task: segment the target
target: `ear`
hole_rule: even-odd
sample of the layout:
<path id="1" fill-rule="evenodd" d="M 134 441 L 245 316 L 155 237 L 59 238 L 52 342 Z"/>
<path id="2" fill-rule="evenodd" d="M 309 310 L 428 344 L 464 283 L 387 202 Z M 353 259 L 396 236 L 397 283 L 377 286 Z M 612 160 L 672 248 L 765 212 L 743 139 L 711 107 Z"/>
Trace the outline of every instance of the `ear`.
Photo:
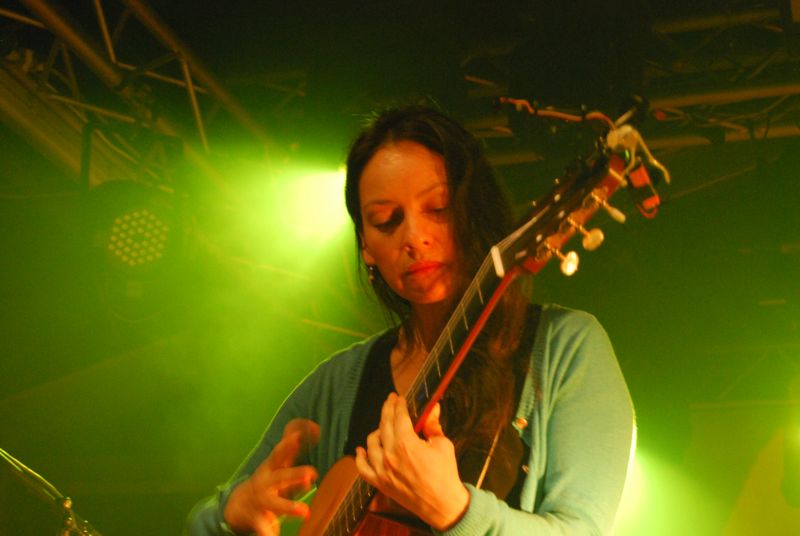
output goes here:
<path id="1" fill-rule="evenodd" d="M 362 258 L 366 265 L 375 265 L 375 259 L 369 251 L 368 247 L 365 242 L 363 236 L 360 238 L 361 246 L 361 252 Z"/>

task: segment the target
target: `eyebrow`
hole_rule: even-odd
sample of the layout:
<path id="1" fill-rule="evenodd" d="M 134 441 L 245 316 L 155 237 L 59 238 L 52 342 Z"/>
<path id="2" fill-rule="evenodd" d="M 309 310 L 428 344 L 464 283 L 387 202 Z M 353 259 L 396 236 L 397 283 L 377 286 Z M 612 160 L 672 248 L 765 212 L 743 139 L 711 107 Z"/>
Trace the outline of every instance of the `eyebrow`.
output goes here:
<path id="1" fill-rule="evenodd" d="M 446 190 L 448 185 L 446 181 L 442 181 L 434 184 L 420 191 L 415 197 L 419 198 L 429 194 L 434 190 L 438 188 L 442 187 Z M 377 199 L 368 202 L 362 205 L 362 210 L 363 210 L 375 205 L 380 205 L 391 204 L 393 201 L 386 199 Z"/>

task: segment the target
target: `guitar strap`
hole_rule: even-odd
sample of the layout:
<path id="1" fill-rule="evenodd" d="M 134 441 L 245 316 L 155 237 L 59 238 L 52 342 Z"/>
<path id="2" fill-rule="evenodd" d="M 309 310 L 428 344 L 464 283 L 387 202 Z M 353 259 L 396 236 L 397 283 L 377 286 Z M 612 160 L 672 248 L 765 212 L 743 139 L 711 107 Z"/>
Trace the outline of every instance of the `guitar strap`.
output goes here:
<path id="1" fill-rule="evenodd" d="M 519 508 L 519 495 L 527 474 L 523 469 L 524 461 L 528 459 L 530 451 L 510 422 L 500 422 L 498 426 L 493 442 L 488 448 L 472 449 L 467 450 L 459 456 L 458 464 L 463 480 L 472 483 L 477 487 L 491 491 L 499 498 L 503 499 L 512 507 Z M 529 306 L 528 319 L 519 345 L 513 357 L 515 374 L 515 391 L 514 408 L 518 407 L 527 372 L 529 368 L 531 356 L 541 313 L 541 306 L 537 304 Z"/>

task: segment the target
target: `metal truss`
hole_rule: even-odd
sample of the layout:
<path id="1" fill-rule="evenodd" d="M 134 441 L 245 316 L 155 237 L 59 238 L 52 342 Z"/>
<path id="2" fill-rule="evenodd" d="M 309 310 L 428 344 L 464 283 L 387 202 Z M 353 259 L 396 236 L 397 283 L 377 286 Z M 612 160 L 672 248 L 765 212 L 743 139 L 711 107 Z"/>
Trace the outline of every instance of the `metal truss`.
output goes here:
<path id="1" fill-rule="evenodd" d="M 645 85 L 649 90 L 653 115 L 659 123 L 653 134 L 662 139 L 653 141 L 654 146 L 672 147 L 784 137 L 800 136 L 800 46 L 790 28 L 777 9 L 754 8 L 739 12 L 660 22 L 653 25 L 654 44 L 645 73 Z M 694 132 L 688 135 L 678 132 Z"/>
<path id="2" fill-rule="evenodd" d="M 642 53 L 644 64 L 635 74 L 641 81 L 640 94 L 649 101 L 651 119 L 643 128 L 651 148 L 668 150 L 721 143 L 800 136 L 800 25 L 787 20 L 780 10 L 755 4 L 754 7 L 721 13 L 652 21 Z M 508 65 L 517 43 L 506 43 L 474 52 L 462 62 L 464 77 L 470 85 L 470 97 L 480 99 L 508 94 L 509 86 L 503 67 Z M 484 114 L 473 118 L 468 126 L 483 138 L 513 138 L 515 134 L 508 112 L 488 116 Z M 509 151 L 498 150 L 492 157 L 496 165 L 532 162 L 542 157 L 534 151 L 517 149 Z M 471 70 L 476 64 L 485 70 L 488 63 L 491 73 L 501 73 L 495 78 L 478 76 Z"/>
<path id="3" fill-rule="evenodd" d="M 266 133 L 202 63 L 143 0 L 124 0 L 105 3 L 101 0 L 69 3 L 69 10 L 49 0 L 20 0 L 29 13 L 0 8 L 0 16 L 10 20 L 17 30 L 24 27 L 40 30 L 46 44 L 38 49 L 18 47 L 8 52 L 0 70 L 0 112 L 11 125 L 72 174 L 91 185 L 114 179 L 129 178 L 170 187 L 169 169 L 175 152 L 169 148 L 180 143 L 184 155 L 202 171 L 216 180 L 221 180 L 208 163 L 207 154 L 211 144 L 208 125 L 223 111 L 228 114 L 258 143 L 266 148 L 271 143 Z M 93 20 L 91 27 L 81 21 Z M 90 154 L 91 170 L 86 170 Z"/>

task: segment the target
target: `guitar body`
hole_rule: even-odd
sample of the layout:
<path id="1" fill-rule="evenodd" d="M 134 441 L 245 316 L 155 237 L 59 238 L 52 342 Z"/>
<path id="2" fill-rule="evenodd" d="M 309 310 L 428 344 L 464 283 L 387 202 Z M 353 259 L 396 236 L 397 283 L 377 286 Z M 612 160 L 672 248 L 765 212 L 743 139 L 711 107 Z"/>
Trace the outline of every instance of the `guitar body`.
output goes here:
<path id="1" fill-rule="evenodd" d="M 334 529 L 331 525 L 337 512 L 346 512 L 348 508 L 344 504 L 348 493 L 360 478 L 353 457 L 347 456 L 335 463 L 320 485 L 310 505 L 311 517 L 302 524 L 297 536 L 321 536 L 331 527 L 331 534 L 346 536 L 430 536 L 431 532 L 417 521 L 412 518 L 407 518 L 409 514 L 388 505 L 388 501 L 379 495 L 372 499 L 366 514 L 356 513 L 352 530 L 348 530 L 339 523 Z M 354 522 L 360 517 L 360 522 Z"/>

